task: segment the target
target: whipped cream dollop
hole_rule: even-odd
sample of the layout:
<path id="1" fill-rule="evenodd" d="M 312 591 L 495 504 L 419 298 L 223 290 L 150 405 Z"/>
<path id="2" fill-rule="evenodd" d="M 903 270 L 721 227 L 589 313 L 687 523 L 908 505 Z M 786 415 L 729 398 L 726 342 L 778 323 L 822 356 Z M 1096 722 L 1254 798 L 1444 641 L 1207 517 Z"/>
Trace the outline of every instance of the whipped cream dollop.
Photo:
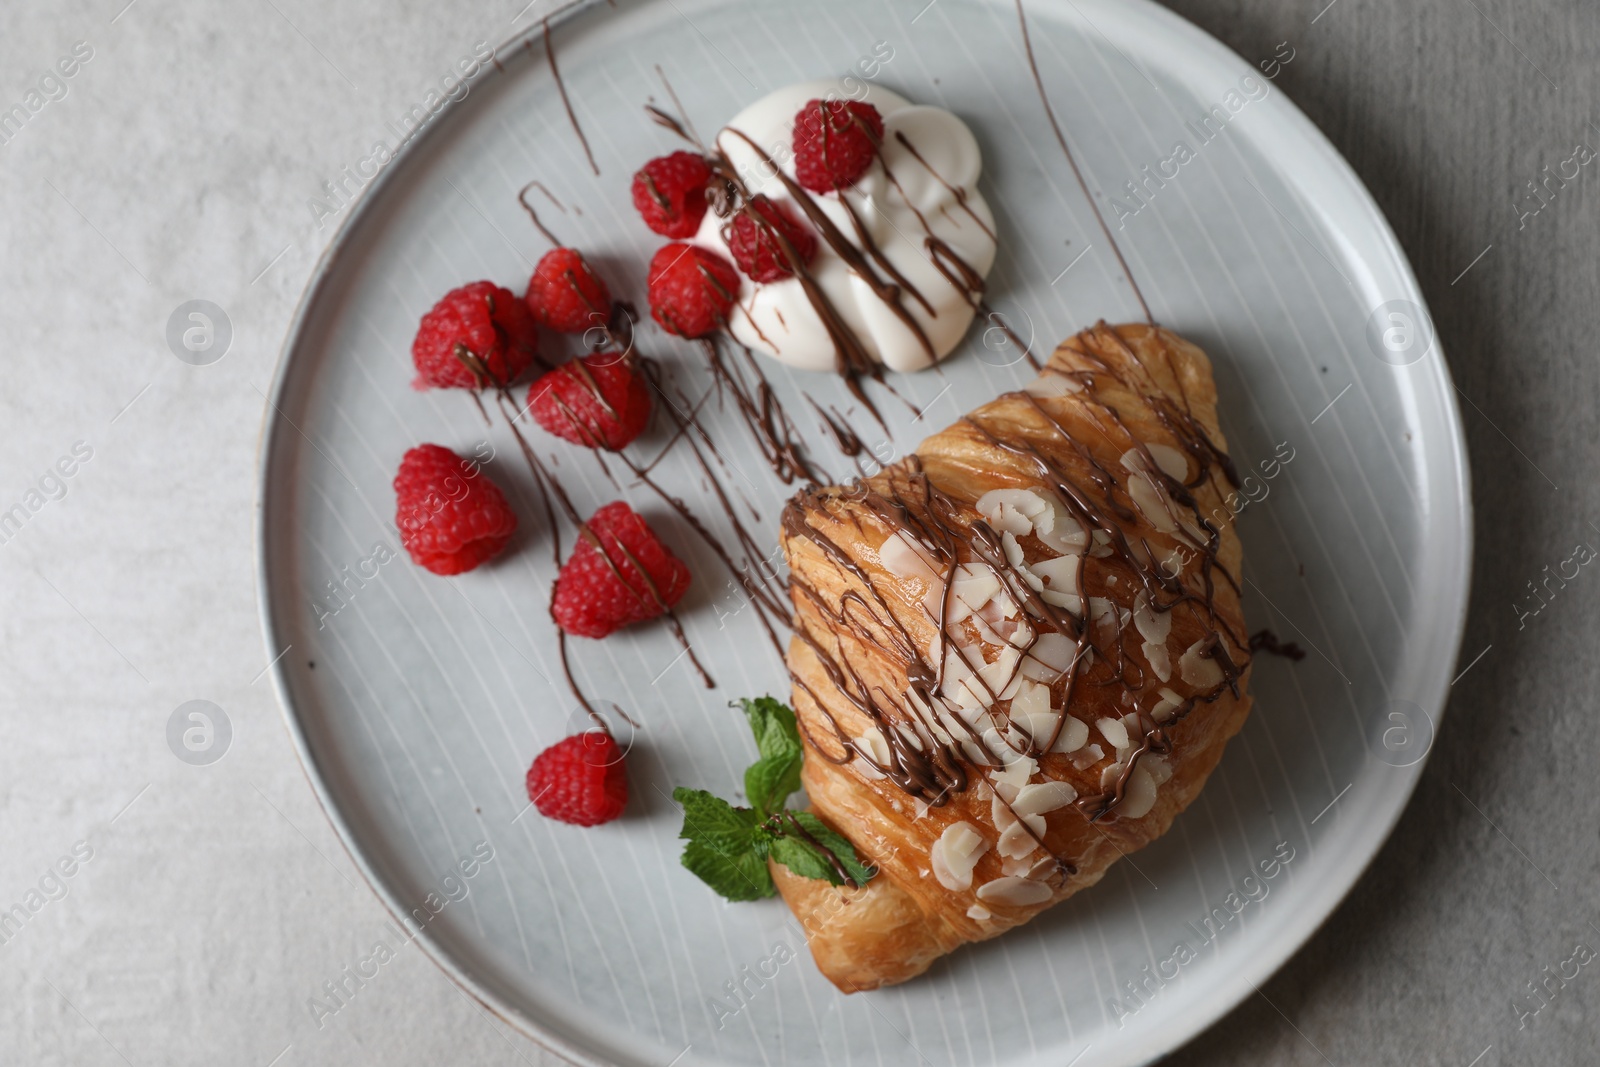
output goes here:
<path id="1" fill-rule="evenodd" d="M 838 316 L 868 358 L 898 371 L 922 370 L 948 354 L 963 338 L 996 252 L 994 217 L 976 186 L 983 162 L 975 138 L 961 119 L 940 108 L 915 104 L 875 84 L 863 101 L 879 109 L 885 130 L 879 158 L 859 181 L 841 192 L 821 194 L 800 190 L 829 218 L 841 237 L 862 252 L 880 282 L 876 289 L 818 232 L 818 252 L 805 271 L 817 288 L 810 294 L 798 276 L 761 284 L 744 277 L 729 327 L 737 341 L 795 367 L 811 370 L 839 370 L 840 351 L 817 306 L 820 301 Z M 716 145 L 751 192 L 776 200 L 807 227 L 811 224 L 772 164 L 792 181 L 795 176 L 792 143 L 795 116 L 810 99 L 840 98 L 836 81 L 815 81 L 779 89 L 744 109 L 717 135 Z M 732 260 L 721 231 L 728 220 L 708 211 L 693 242 Z M 891 282 L 899 297 L 883 296 L 884 282 Z M 910 316 L 927 340 L 919 337 L 903 316 Z"/>

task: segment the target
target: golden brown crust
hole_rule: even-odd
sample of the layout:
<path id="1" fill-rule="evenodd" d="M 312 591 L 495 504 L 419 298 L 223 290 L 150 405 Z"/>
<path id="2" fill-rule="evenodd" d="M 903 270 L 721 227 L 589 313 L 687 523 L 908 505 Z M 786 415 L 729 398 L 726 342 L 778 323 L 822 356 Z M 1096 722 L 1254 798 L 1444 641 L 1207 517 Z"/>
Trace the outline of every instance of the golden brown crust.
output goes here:
<path id="1" fill-rule="evenodd" d="M 1224 500 L 1229 490 L 1209 361 L 1199 349 L 1163 328 L 1100 325 L 1061 344 L 1029 394 L 1006 394 L 920 444 L 916 454 L 857 485 L 802 491 L 785 514 L 783 545 L 791 569 L 797 628 L 789 653 L 795 706 L 807 743 L 803 781 L 814 810 L 847 837 L 881 873 L 861 889 L 836 887 L 771 866 L 778 888 L 804 926 L 819 969 L 846 993 L 907 980 L 962 943 L 996 936 L 1100 879 L 1116 859 L 1153 841 L 1195 797 L 1251 707 L 1246 691 L 1249 657 L 1237 587 L 1241 553 Z M 922 728 L 921 753 L 900 745 L 887 761 L 863 757 L 884 749 L 859 740 L 879 727 L 906 726 L 936 702 L 906 696 L 934 672 L 933 689 L 946 694 L 954 676 L 937 619 L 946 577 L 956 562 L 983 566 L 985 537 L 995 533 L 974 507 L 988 490 L 1016 487 L 1061 497 L 1062 485 L 1105 494 L 1098 514 L 1125 535 L 1128 548 L 1084 560 L 1080 592 L 1121 612 L 1088 624 L 1081 664 L 1051 684 L 1050 702 L 1087 724 L 1106 756 L 1031 749 L 1036 769 L 1029 782 L 1069 782 L 1080 800 L 1042 813 L 1044 830 L 1026 857 L 1000 855 L 998 818 L 1010 824 L 991 769 L 962 759 L 960 724 L 946 715 L 947 734 Z M 1158 568 L 1174 578 L 1165 682 L 1133 625 L 1118 620 L 1133 611 Z M 930 854 L 947 827 L 966 821 L 988 841 L 966 888 L 948 889 L 930 869 Z M 1154 523 L 1129 490 L 1136 475 L 1123 460 L 1149 468 L 1154 456 L 1145 446 L 1165 446 L 1187 457 L 1186 479 L 1153 478 L 1169 511 L 1183 522 Z M 1009 875 L 1048 886 L 1048 899 L 1023 905 L 975 895 L 979 887 Z M 936 557 L 947 534 L 951 563 L 936 562 L 937 578 L 906 567 L 900 530 Z M 1016 596 L 1033 631 L 1050 632 L 1061 614 L 1037 605 L 1019 585 Z M 1118 758 L 1093 723 L 1127 715 L 1130 739 Z M 1138 806 L 1136 777 L 1157 778 L 1169 771 L 1146 812 L 1135 818 L 1117 814 Z M 1017 536 L 1027 558 L 1007 578 L 1057 553 L 1032 534 Z M 939 752 L 938 736 L 958 759 L 932 759 L 919 778 L 918 755 Z M 986 699 L 986 705 L 1005 727 L 1010 700 Z M 989 662 L 1002 646 L 978 645 Z M 1185 701 L 1176 710 L 1162 690 Z"/>

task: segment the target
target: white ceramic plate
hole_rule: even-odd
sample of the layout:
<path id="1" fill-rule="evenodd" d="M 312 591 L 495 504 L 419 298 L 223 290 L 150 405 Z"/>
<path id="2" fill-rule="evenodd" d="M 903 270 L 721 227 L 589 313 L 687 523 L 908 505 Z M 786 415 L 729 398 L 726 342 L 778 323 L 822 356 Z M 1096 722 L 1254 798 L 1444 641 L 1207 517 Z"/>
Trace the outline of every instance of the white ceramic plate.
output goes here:
<path id="1" fill-rule="evenodd" d="M 465 395 L 412 392 L 409 344 L 420 314 L 448 288 L 486 276 L 519 291 L 544 246 L 514 198 L 535 177 L 567 207 L 542 214 L 641 308 L 644 263 L 659 242 L 634 216 L 626 192 L 633 169 L 676 144 L 641 108 L 666 99 L 653 67 L 660 64 L 703 134 L 773 87 L 858 70 L 858 61 L 891 50 L 875 81 L 960 114 L 977 133 L 1002 240 L 991 299 L 1041 351 L 1097 319 L 1134 320 L 1140 311 L 1051 135 L 1022 55 L 1016 12 L 1006 0 L 818 0 L 783 6 L 724 0 L 667 0 L 572 11 L 556 25 L 557 60 L 602 174 L 590 175 L 540 48 L 501 47 L 502 62 L 380 173 L 322 263 L 285 348 L 263 451 L 262 604 L 279 692 L 315 789 L 363 870 L 396 915 L 447 899 L 420 944 L 493 1009 L 575 1061 L 635 1064 L 1135 1064 L 1171 1050 L 1252 993 L 1329 915 L 1380 846 L 1413 788 L 1450 680 L 1465 607 L 1471 531 L 1466 460 L 1450 380 L 1409 268 L 1386 223 L 1348 166 L 1264 74 L 1166 10 L 1141 0 L 1029 0 L 1030 24 L 1050 95 L 1104 210 L 1123 193 L 1122 245 L 1158 319 L 1200 343 L 1215 360 L 1224 429 L 1241 469 L 1256 471 L 1258 498 L 1242 512 L 1248 619 L 1312 650 L 1298 665 L 1263 655 L 1255 675 L 1256 711 L 1200 799 L 1163 840 L 1113 869 L 1103 883 L 1008 936 L 960 951 L 905 987 L 847 998 L 775 945 L 800 941 L 781 902 L 726 905 L 678 866 L 678 815 L 663 794 L 680 783 L 734 795 L 753 746 L 729 698 L 788 689 L 782 668 L 701 547 L 643 491 L 622 492 L 663 530 L 698 575 L 682 617 L 720 688 L 703 691 L 660 626 L 575 645 L 578 673 L 591 692 L 624 705 L 644 726 L 628 759 L 633 800 L 624 820 L 586 831 L 527 815 L 522 775 L 533 754 L 576 728 L 545 607 L 552 576 L 544 530 L 521 459 L 503 425 L 489 431 Z M 455 580 L 432 577 L 403 559 L 366 565 L 378 543 L 396 549 L 390 481 L 403 450 L 422 440 L 497 452 L 488 469 L 521 511 L 522 530 L 503 560 Z M 1028 376 L 1025 366 L 975 328 L 944 372 L 893 379 L 929 416 L 884 402 L 897 449 Z M 707 406 L 706 421 L 771 535 L 785 489 L 758 460 L 733 413 Z M 583 454 L 532 431 L 586 512 L 619 495 Z M 709 384 L 696 349 L 647 330 L 640 339 L 695 397 Z M 807 414 L 799 390 L 844 407 L 849 399 L 835 378 L 771 370 L 791 413 Z M 1195 155 L 1141 207 L 1122 190 L 1181 142 Z M 330 617 L 326 583 L 376 569 Z M 698 502 L 702 490 L 683 462 L 669 458 L 661 475 Z M 825 467 L 846 469 L 808 417 L 800 419 Z M 1215 104 L 1226 130 L 1204 144 L 1192 126 Z M 445 880 L 477 848 L 494 852 L 470 879 Z M 1270 480 L 1260 464 L 1292 451 Z"/>

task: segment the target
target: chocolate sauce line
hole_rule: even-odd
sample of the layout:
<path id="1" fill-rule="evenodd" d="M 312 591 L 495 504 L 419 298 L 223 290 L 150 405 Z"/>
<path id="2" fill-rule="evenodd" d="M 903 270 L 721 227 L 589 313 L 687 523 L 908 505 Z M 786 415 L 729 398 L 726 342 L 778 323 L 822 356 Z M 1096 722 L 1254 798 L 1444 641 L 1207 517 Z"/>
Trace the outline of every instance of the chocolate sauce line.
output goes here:
<path id="1" fill-rule="evenodd" d="M 599 176 L 600 172 L 587 139 L 578 121 L 558 66 L 552 42 L 548 16 L 542 20 L 544 46 L 548 63 L 557 86 L 569 121 L 583 148 L 585 154 L 595 176 Z M 529 46 L 529 42 L 525 41 L 525 46 Z"/>
<path id="2" fill-rule="evenodd" d="M 850 874 L 834 851 L 819 840 L 802 825 L 793 812 L 786 811 L 781 814 L 790 825 L 790 832 L 794 834 L 821 852 L 840 881 L 852 888 L 860 888 L 860 883 Z"/>
<path id="3" fill-rule="evenodd" d="M 1271 629 L 1263 629 L 1249 637 L 1249 647 L 1251 651 L 1262 651 L 1298 662 L 1306 658 L 1306 652 L 1294 642 L 1283 642 Z"/>
<path id="4" fill-rule="evenodd" d="M 664 489 L 650 476 L 648 468 L 640 466 L 626 456 L 621 457 L 636 477 L 678 513 L 712 550 L 736 581 L 749 595 L 764 629 L 781 657 L 783 649 L 774 626 L 787 626 L 788 614 L 782 593 L 767 586 L 767 582 L 777 575 L 768 576 L 761 565 L 762 556 L 754 538 L 742 520 L 724 488 L 695 442 L 686 432 L 691 424 L 705 437 L 691 413 L 686 419 L 670 401 L 666 404 L 669 415 L 679 426 L 673 440 L 682 442 L 706 477 L 708 488 L 714 495 L 733 529 L 736 541 L 745 558 L 744 568 L 738 567 L 725 547 L 688 508 L 684 502 Z M 654 362 L 645 364 L 647 380 L 665 397 Z"/>
<path id="5" fill-rule="evenodd" d="M 840 196 L 839 202 L 849 216 L 859 244 L 866 253 L 891 280 L 893 286 L 900 292 L 908 293 L 924 310 L 930 317 L 937 318 L 937 311 L 921 291 L 903 275 L 873 239 L 858 211 L 848 197 Z M 938 356 L 919 324 L 917 328 L 920 342 L 929 355 L 931 362 L 937 362 Z"/>
<path id="6" fill-rule="evenodd" d="M 706 688 L 714 688 L 714 681 L 693 651 L 678 619 L 647 570 L 619 538 L 615 538 L 617 550 L 639 575 L 658 611 L 667 618 L 670 627 Z M 631 583 L 627 582 L 603 545 L 589 527 L 585 526 L 583 532 L 605 559 L 608 567 L 619 582 L 639 599 Z"/>
<path id="7" fill-rule="evenodd" d="M 802 452 L 797 430 L 762 371 L 751 356 L 747 363 L 755 377 L 754 389 L 724 358 L 721 337 L 714 335 L 700 340 L 715 381 L 731 394 L 738 412 L 774 473 L 787 485 L 798 477 L 814 484 L 819 479 Z"/>
<path id="8" fill-rule="evenodd" d="M 956 199 L 958 205 L 992 241 L 998 241 L 995 231 L 972 208 L 968 202 L 965 190 L 950 183 L 920 154 L 902 130 L 895 130 L 895 138 L 928 172 L 937 181 Z M 896 188 L 900 187 L 896 180 Z"/>
<path id="9" fill-rule="evenodd" d="M 658 109 L 647 107 L 655 116 L 659 116 L 658 121 L 665 120 L 663 124 L 675 130 L 680 136 L 702 150 L 704 155 L 704 146 L 688 115 L 660 64 L 655 64 L 655 70 L 678 115 L 682 117 L 681 123 Z"/>
<path id="10" fill-rule="evenodd" d="M 654 469 L 671 452 L 674 445 L 687 434 L 692 426 L 697 429 L 696 420 L 701 409 L 712 394 L 713 390 L 708 389 L 699 401 L 694 404 L 686 417 L 674 420 L 676 424 L 675 430 L 653 459 L 642 465 L 642 470 L 647 473 Z"/>
<path id="11" fill-rule="evenodd" d="M 859 436 L 841 415 L 831 405 L 827 412 L 809 394 L 805 394 L 805 398 L 817 414 L 823 426 L 843 456 L 853 459 L 861 455 L 864 450 L 864 446 Z"/>
<path id="12" fill-rule="evenodd" d="M 924 232 L 924 255 L 976 313 L 1000 328 L 1021 351 L 1035 371 L 1041 370 L 1041 365 L 1033 353 L 1031 343 L 1024 343 L 999 313 L 988 307 L 982 298 L 988 288 L 984 275 L 973 267 L 942 238 L 935 233 L 924 215 L 913 204 L 893 170 L 879 157 L 886 176 L 918 221 Z M 896 130 L 895 137 L 928 172 L 957 198 L 959 204 L 992 240 L 997 240 L 994 232 L 971 208 L 962 189 L 951 184 L 928 163 L 902 131 Z"/>
<path id="13" fill-rule="evenodd" d="M 558 647 L 563 673 L 569 689 L 593 722 L 603 727 L 605 723 L 603 719 L 591 704 L 576 681 L 571 666 L 566 632 L 557 625 Z"/>
<path id="14" fill-rule="evenodd" d="M 1153 315 L 1131 270 L 1103 215 L 1097 206 L 1050 103 L 1035 57 L 1022 0 L 1014 0 L 1029 67 L 1045 112 L 1056 139 L 1064 153 L 1082 192 L 1145 314 L 1147 322 L 1152 326 L 1156 325 Z"/>
<path id="15" fill-rule="evenodd" d="M 518 193 L 518 201 L 530 218 L 534 226 L 553 247 L 562 247 L 562 243 L 541 220 L 537 212 L 527 201 L 526 194 L 530 188 L 537 187 L 544 191 L 546 196 L 559 205 L 539 180 L 529 181 Z"/>

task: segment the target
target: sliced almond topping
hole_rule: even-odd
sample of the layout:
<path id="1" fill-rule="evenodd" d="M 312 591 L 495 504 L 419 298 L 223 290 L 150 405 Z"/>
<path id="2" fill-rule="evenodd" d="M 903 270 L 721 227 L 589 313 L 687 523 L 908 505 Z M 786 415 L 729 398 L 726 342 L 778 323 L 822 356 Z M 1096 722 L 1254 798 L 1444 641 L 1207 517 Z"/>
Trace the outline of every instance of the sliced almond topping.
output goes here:
<path id="1" fill-rule="evenodd" d="M 1173 771 L 1171 765 L 1166 758 L 1154 755 L 1147 755 L 1141 759 L 1140 766 L 1144 768 L 1150 776 L 1154 784 L 1159 787 L 1171 778 Z"/>
<path id="2" fill-rule="evenodd" d="M 1038 715 L 1050 716 L 1050 691 L 1048 687 L 1040 683 L 1024 679 L 1011 703 L 1010 714 L 1014 720 L 1023 717 L 1033 718 Z"/>
<path id="3" fill-rule="evenodd" d="M 1129 777 L 1122 802 L 1116 810 L 1117 815 L 1122 818 L 1134 819 L 1142 817 L 1150 811 L 1154 804 L 1157 794 L 1156 784 L 1141 759 Z"/>
<path id="4" fill-rule="evenodd" d="M 1053 550 L 1062 553 L 1080 553 L 1089 547 L 1090 539 L 1087 531 L 1077 520 L 1067 513 L 1053 498 L 1046 514 L 1035 519 L 1035 534 L 1042 543 Z"/>
<path id="5" fill-rule="evenodd" d="M 1129 748 L 1130 740 L 1127 729 L 1120 720 L 1108 717 L 1102 717 L 1096 720 L 1096 726 L 1103 737 L 1116 749 Z"/>
<path id="6" fill-rule="evenodd" d="M 1000 581 L 989 568 L 970 564 L 964 564 L 957 568 L 951 583 L 952 599 L 960 601 L 972 611 L 981 610 L 1001 589 Z"/>
<path id="7" fill-rule="evenodd" d="M 1076 650 L 1074 642 L 1064 634 L 1053 632 L 1040 633 L 1028 652 L 1028 659 L 1024 661 L 1024 673 L 1028 672 L 1028 665 L 1030 661 L 1049 672 L 1047 677 L 1036 679 L 1042 681 L 1052 681 L 1068 669 Z"/>
<path id="8" fill-rule="evenodd" d="M 1041 711 L 1018 713 L 1014 708 L 1010 716 L 1010 725 L 1006 736 L 1018 747 L 1033 745 L 1042 745 L 1054 735 L 1059 714 L 1047 706 Z"/>
<path id="9" fill-rule="evenodd" d="M 1012 808 L 1018 816 L 1039 815 L 1067 806 L 1077 798 L 1077 791 L 1070 783 L 1057 781 L 1023 785 L 1012 802 Z"/>
<path id="10" fill-rule="evenodd" d="M 940 580 L 941 573 L 932 552 L 905 532 L 901 531 L 888 538 L 878 550 L 879 560 L 886 569 L 899 578 L 932 582 Z"/>
<path id="11" fill-rule="evenodd" d="M 1154 443 L 1146 446 L 1151 455 L 1162 470 L 1171 477 L 1181 482 L 1187 482 L 1189 471 L 1188 457 L 1177 449 L 1164 444 Z"/>
<path id="12" fill-rule="evenodd" d="M 1090 596 L 1090 615 L 1096 626 L 1110 626 L 1119 631 L 1126 625 L 1129 615 L 1110 599 Z"/>
<path id="13" fill-rule="evenodd" d="M 954 891 L 969 889 L 973 870 L 978 860 L 991 845 L 970 822 L 959 821 L 946 828 L 931 850 L 931 870 L 937 880 L 947 889 Z"/>
<path id="14" fill-rule="evenodd" d="M 1024 907 L 1043 903 L 1051 898 L 1052 892 L 1045 883 L 1019 877 L 1003 877 L 986 883 L 977 890 L 978 898 L 987 903 L 1005 906 Z"/>
<path id="15" fill-rule="evenodd" d="M 1172 667 L 1170 653 L 1164 644 L 1153 643 L 1145 640 L 1140 649 L 1149 663 L 1153 672 L 1159 681 L 1165 682 L 1171 679 Z"/>
<path id="16" fill-rule="evenodd" d="M 1088 725 L 1083 721 L 1068 715 L 1063 723 L 1057 742 L 1052 748 L 1053 753 L 1075 753 L 1082 749 L 1088 739 L 1089 734 Z"/>
<path id="17" fill-rule="evenodd" d="M 1035 860 L 1026 857 L 1014 858 L 1008 858 L 1002 857 L 1001 862 L 1002 875 L 1016 877 L 1025 877 L 1029 875 L 1037 864 Z"/>
<path id="18" fill-rule="evenodd" d="M 1200 689 L 1209 689 L 1222 683 L 1224 679 L 1222 668 L 1211 658 L 1201 654 L 1207 640 L 1203 638 L 1189 647 L 1182 655 L 1179 662 L 1180 675 L 1185 682 Z"/>
<path id="19" fill-rule="evenodd" d="M 1164 644 L 1170 633 L 1172 620 L 1170 612 L 1156 612 L 1151 605 L 1150 599 L 1147 593 L 1141 591 L 1135 601 L 1133 615 L 1134 624 L 1144 640 L 1157 645 Z"/>
<path id="20" fill-rule="evenodd" d="M 1022 567 L 1024 555 L 1019 543 L 1014 536 L 1007 532 L 1001 535 L 1002 548 L 1009 564 L 1014 568 Z"/>
<path id="21" fill-rule="evenodd" d="M 975 508 L 997 530 L 1019 536 L 1025 535 L 1033 531 L 1033 517 L 1044 512 L 1049 506 L 1045 500 L 1036 493 L 1023 489 L 1008 488 L 988 491 L 976 501 Z"/>
<path id="22" fill-rule="evenodd" d="M 1168 688 L 1163 688 L 1158 690 L 1159 701 L 1151 711 L 1151 717 L 1158 723 L 1164 723 L 1169 720 L 1183 703 L 1183 698 Z"/>
<path id="23" fill-rule="evenodd" d="M 1104 751 L 1098 743 L 1092 743 L 1084 746 L 1072 753 L 1070 757 L 1072 762 L 1077 769 L 1084 770 L 1106 758 Z"/>
<path id="24" fill-rule="evenodd" d="M 978 904 L 973 904 L 966 913 L 969 918 L 981 922 L 991 918 L 992 914 L 988 908 Z"/>
<path id="25" fill-rule="evenodd" d="M 999 693 L 1007 687 L 1021 658 L 1019 650 L 1008 644 L 1000 645 L 998 657 L 993 661 L 978 668 L 977 673 L 991 692 Z"/>
<path id="26" fill-rule="evenodd" d="M 998 846 L 998 854 L 1007 858 L 1023 858 L 1039 847 L 1035 835 L 1042 837 L 1046 829 L 1046 821 L 1042 815 L 1023 815 L 1020 822 L 1014 820 L 1001 834 Z"/>
<path id="27" fill-rule="evenodd" d="M 1145 519 L 1160 532 L 1171 534 L 1178 529 L 1168 496 L 1157 485 L 1151 475 L 1141 471 L 1130 476 L 1127 486 L 1128 495 Z"/>
<path id="28" fill-rule="evenodd" d="M 1080 616 L 1083 610 L 1079 586 L 1079 573 L 1082 557 L 1077 555 L 1064 555 L 1054 559 L 1042 560 L 1029 566 L 1029 571 L 1041 581 L 1041 599 L 1054 606 L 1065 608 Z"/>

